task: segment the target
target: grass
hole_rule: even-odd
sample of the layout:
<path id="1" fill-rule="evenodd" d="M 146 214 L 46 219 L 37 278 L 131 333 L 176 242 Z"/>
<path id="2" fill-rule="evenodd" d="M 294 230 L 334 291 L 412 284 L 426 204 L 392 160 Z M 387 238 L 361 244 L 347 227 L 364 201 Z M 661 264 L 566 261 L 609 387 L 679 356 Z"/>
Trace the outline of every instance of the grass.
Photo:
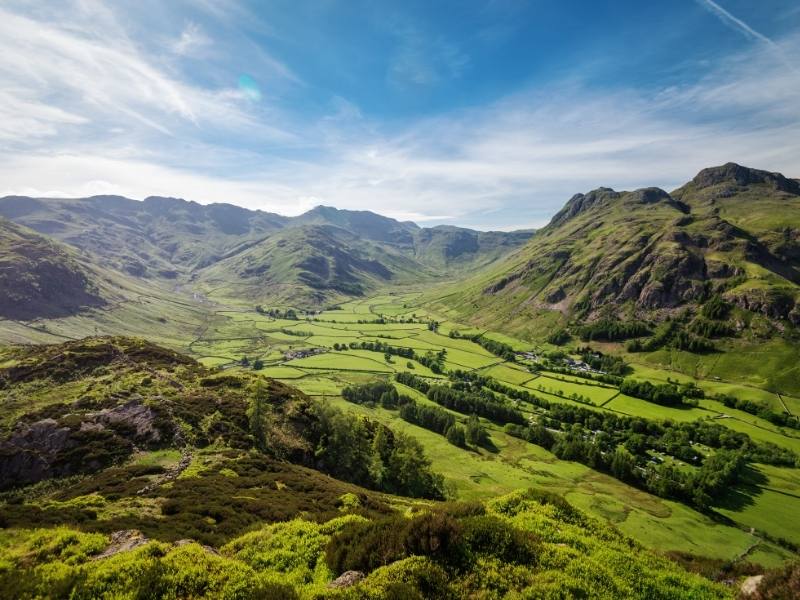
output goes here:
<path id="1" fill-rule="evenodd" d="M 483 499 L 533 485 L 566 495 L 569 500 L 650 547 L 728 558 L 741 554 L 760 540 L 735 526 L 724 525 L 682 505 L 659 499 L 576 463 L 561 461 L 545 450 L 509 436 L 493 424 L 486 423 L 498 452 L 460 450 L 448 443 L 444 437 L 402 421 L 395 412 L 346 404 L 339 396 L 345 386 L 391 376 L 395 372 L 408 370 L 428 378 L 437 377 L 425 366 L 396 356 L 387 361 L 382 353 L 358 350 L 333 350 L 333 345 L 375 340 L 413 349 L 419 354 L 445 349 L 447 369 L 474 370 L 509 385 L 536 392 L 551 401 L 578 405 L 568 397 L 574 394 L 590 399 L 597 411 L 607 410 L 655 419 L 690 420 L 719 417 L 723 413 L 735 418 L 717 418 L 717 422 L 761 441 L 769 441 L 800 452 L 800 437 L 782 434 L 776 427 L 756 417 L 732 411 L 714 400 L 703 400 L 699 408 L 681 409 L 664 407 L 618 394 L 613 386 L 592 385 L 580 378 L 545 372 L 535 375 L 522 366 L 504 361 L 470 340 L 450 338 L 447 334 L 453 328 L 465 333 L 472 329 L 415 305 L 419 294 L 387 295 L 344 303 L 339 309 L 320 312 L 311 320 L 272 319 L 244 306 L 236 310 L 220 307 L 201 307 L 164 302 L 169 318 L 158 330 L 161 342 L 189 353 L 207 365 L 235 371 L 248 370 L 238 364 L 243 356 L 265 360 L 260 375 L 281 380 L 316 398 L 326 398 L 343 409 L 368 415 L 414 436 L 424 445 L 437 471 L 443 473 L 455 495 L 463 499 Z M 752 495 L 752 505 L 720 509 L 739 526 L 769 533 L 780 532 L 788 510 L 780 510 L 779 500 L 796 491 L 793 469 L 767 474 L 775 490 Z M 696 381 L 709 393 L 732 393 L 759 400 L 775 402 L 777 394 L 756 384 L 698 378 L 697 368 L 690 374 L 664 368 L 648 362 L 634 364 L 634 376 L 661 383 L 667 380 Z M 4 400 L 4 413 L 10 418 L 21 410 L 54 401 L 33 389 L 29 394 Z M 124 305 L 109 320 L 129 318 L 128 329 L 149 328 L 140 305 Z M 765 561 L 779 561 L 783 551 L 762 541 L 751 552 Z M 288 361 L 283 353 L 300 348 L 323 348 L 325 353 Z M 77 333 L 80 324 L 73 318 L 47 325 L 50 330 Z M 167 465 L 176 456 L 141 455 L 142 464 Z M 415 323 L 363 323 L 383 316 L 409 318 L 416 313 Z M 492 333 L 488 336 L 523 350 L 533 348 L 514 338 Z M 444 323 L 438 332 L 428 330 L 428 317 Z M 429 401 L 415 391 L 404 387 L 401 391 L 424 403 Z M 791 394 L 784 401 L 796 409 L 800 404 Z M 0 322 L 0 336 L 6 329 L 22 325 Z M 790 527 L 786 533 L 800 542 L 800 532 Z M 36 335 L 53 340 L 53 334 L 37 331 Z M 286 331 L 307 332 L 310 336 L 289 335 Z M 75 389 L 69 395 L 77 397 L 82 391 Z"/>

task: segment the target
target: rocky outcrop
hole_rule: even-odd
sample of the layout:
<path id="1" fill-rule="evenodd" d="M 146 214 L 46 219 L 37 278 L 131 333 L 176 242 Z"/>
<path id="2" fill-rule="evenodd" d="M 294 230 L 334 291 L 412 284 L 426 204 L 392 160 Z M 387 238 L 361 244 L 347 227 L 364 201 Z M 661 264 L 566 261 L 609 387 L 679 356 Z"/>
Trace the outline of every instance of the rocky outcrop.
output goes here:
<path id="1" fill-rule="evenodd" d="M 80 473 L 94 472 L 130 455 L 137 446 L 154 447 L 163 439 L 163 433 L 157 425 L 157 415 L 150 407 L 142 405 L 137 399 L 123 405 L 93 413 L 67 415 L 57 420 L 50 418 L 27 424 L 21 422 L 7 439 L 0 442 L 0 489 L 7 489 L 36 482 L 50 477 L 62 477 Z"/>
<path id="2" fill-rule="evenodd" d="M 725 183 L 740 186 L 745 186 L 755 184 L 766 184 L 771 186 L 776 190 L 800 196 L 800 184 L 797 180 L 786 178 L 782 174 L 749 168 L 733 163 L 728 163 L 722 166 L 703 169 L 692 181 L 698 190 Z"/>
<path id="3" fill-rule="evenodd" d="M 357 571 L 347 571 L 337 578 L 329 583 L 327 587 L 334 589 L 352 587 L 364 579 L 365 575 L 363 572 Z"/>

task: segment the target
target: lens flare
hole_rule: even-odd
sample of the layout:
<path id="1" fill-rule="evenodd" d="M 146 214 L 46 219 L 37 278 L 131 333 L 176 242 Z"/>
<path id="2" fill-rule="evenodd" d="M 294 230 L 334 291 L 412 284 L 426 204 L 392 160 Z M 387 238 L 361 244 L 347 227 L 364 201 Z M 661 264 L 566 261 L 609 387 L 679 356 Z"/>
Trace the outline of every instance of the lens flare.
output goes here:
<path id="1" fill-rule="evenodd" d="M 243 73 L 238 80 L 238 86 L 240 91 L 250 100 L 256 102 L 261 100 L 262 95 L 259 87 L 256 81 L 249 75 Z"/>

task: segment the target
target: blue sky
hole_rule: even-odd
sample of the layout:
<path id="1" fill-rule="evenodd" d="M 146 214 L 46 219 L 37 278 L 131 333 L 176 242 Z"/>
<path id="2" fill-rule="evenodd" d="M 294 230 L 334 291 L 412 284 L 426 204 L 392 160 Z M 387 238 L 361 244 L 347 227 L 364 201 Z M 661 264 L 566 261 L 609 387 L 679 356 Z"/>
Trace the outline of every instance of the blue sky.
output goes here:
<path id="1" fill-rule="evenodd" d="M 484 229 L 541 226 L 573 194 L 600 186 L 628 189 L 655 184 L 672 190 L 704 167 L 731 160 L 800 178 L 800 4 L 786 0 L 554 1 L 491 0 L 450 2 L 329 0 L 240 2 L 223 0 L 111 2 L 96 0 L 36 3 L 8 0 L 0 6 L 0 194 L 82 196 L 94 194 L 171 195 L 204 202 L 224 202 L 296 215 L 318 204 L 369 210 L 426 224 L 450 223 Z"/>

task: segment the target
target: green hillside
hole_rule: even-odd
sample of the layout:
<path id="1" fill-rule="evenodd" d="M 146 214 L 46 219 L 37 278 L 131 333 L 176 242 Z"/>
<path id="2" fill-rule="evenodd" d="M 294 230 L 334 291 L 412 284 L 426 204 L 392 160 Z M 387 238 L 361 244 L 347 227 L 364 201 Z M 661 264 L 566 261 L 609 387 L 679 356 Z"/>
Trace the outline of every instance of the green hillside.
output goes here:
<path id="1" fill-rule="evenodd" d="M 588 517 L 557 496 L 539 492 L 519 492 L 484 503 L 439 503 L 441 481 L 412 437 L 389 430 L 373 420 L 350 416 L 284 385 L 246 373 L 225 374 L 208 370 L 192 360 L 139 339 L 97 338 L 63 345 L 7 349 L 2 357 L 0 376 L 4 434 L 0 447 L 0 480 L 16 488 L 1 495 L 0 587 L 3 597 L 134 597 L 138 594 L 212 598 L 229 597 L 456 598 L 499 593 L 574 594 L 602 598 L 726 598 L 730 589 L 688 573 L 672 561 L 646 550 L 613 528 Z M 360 572 L 338 591 L 332 581 L 347 570 Z"/>
<path id="2" fill-rule="evenodd" d="M 62 317 L 79 312 L 83 308 L 103 306 L 106 302 L 99 291 L 96 274 L 89 270 L 75 252 L 32 231 L 14 224 L 0 217 L 0 317 L 13 320 L 29 320 L 40 317 L 49 318 Z"/>
<path id="3" fill-rule="evenodd" d="M 0 198 L 0 215 L 81 250 L 122 274 L 152 281 L 182 284 L 199 281 L 203 291 L 219 290 L 220 296 L 317 306 L 366 293 L 389 283 L 449 276 L 486 266 L 527 241 L 531 232 L 480 232 L 454 227 L 421 228 L 412 223 L 404 223 L 366 211 L 346 211 L 320 206 L 294 219 L 226 204 L 205 205 L 174 198 L 149 197 L 140 202 L 112 195 L 75 199 L 11 197 Z"/>
<path id="4" fill-rule="evenodd" d="M 435 306 L 455 318 L 468 319 L 474 324 L 542 341 L 558 339 L 616 344 L 615 350 L 636 353 L 628 359 L 667 366 L 692 375 L 729 377 L 737 368 L 734 354 L 765 353 L 767 360 L 751 362 L 748 372 L 739 370 L 738 377 L 777 391 L 799 392 L 796 356 L 800 318 L 800 256 L 798 249 L 800 218 L 800 189 L 797 182 L 779 175 L 731 164 L 704 170 L 691 182 L 670 194 L 655 188 L 620 193 L 606 188 L 574 196 L 546 227 L 536 233 L 529 243 L 503 260 L 453 288 L 430 293 Z"/>
<path id="5" fill-rule="evenodd" d="M 800 534 L 793 515 L 800 509 L 800 336 L 797 323 L 800 184 L 777 174 L 729 165 L 706 170 L 672 194 L 653 188 L 621 193 L 605 188 L 573 197 L 544 230 L 506 234 L 449 227 L 422 228 L 370 213 L 319 207 L 296 219 L 168 199 L 0 200 L 0 212 L 45 228 L 53 215 L 65 223 L 53 239 L 2 220 L 8 296 L 24 292 L 37 315 L 0 319 L 0 595 L 11 597 L 136 597 L 152 589 L 157 597 L 530 598 L 548 597 L 649 598 L 735 597 L 747 577 L 766 575 L 758 593 L 776 598 L 794 586 Z M 72 274 L 54 293 L 41 267 L 52 263 Z M 68 301 L 74 288 L 95 295 L 98 303 Z M 147 266 L 136 275 L 122 263 L 135 255 Z M 128 234 L 117 248 L 109 239 Z"/>

